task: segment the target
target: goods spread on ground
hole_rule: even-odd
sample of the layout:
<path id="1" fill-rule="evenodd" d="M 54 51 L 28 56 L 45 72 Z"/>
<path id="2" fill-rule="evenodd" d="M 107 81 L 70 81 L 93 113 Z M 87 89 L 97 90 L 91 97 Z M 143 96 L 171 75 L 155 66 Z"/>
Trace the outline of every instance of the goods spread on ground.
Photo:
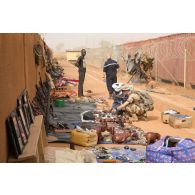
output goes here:
<path id="1" fill-rule="evenodd" d="M 98 163 L 115 162 L 161 162 L 195 162 L 195 155 L 194 151 L 195 145 L 193 140 L 173 137 L 161 137 L 159 133 L 149 132 L 145 133 L 144 129 L 135 126 L 129 111 L 133 108 L 129 107 L 128 114 L 125 109 L 119 113 L 113 112 L 105 98 L 101 97 L 93 97 L 93 90 L 90 89 L 86 91 L 86 96 L 81 98 L 77 98 L 78 79 L 64 77 L 63 69 L 59 66 L 52 66 L 47 72 L 47 79 L 45 83 L 40 82 L 36 87 L 36 95 L 31 103 L 27 102 L 34 116 L 43 115 L 47 137 L 49 143 L 58 142 L 70 144 L 70 149 L 65 149 L 62 151 L 56 151 L 56 162 L 100 162 Z M 174 110 L 166 110 L 161 115 L 162 122 L 170 125 L 175 128 L 188 128 L 192 126 L 192 117 L 181 114 Z M 149 111 L 153 111 L 153 100 L 147 92 L 141 91 L 133 91 L 136 96 L 140 96 L 140 101 L 135 104 L 136 109 L 142 109 Z M 75 150 L 75 146 L 82 146 L 85 150 Z M 144 117 L 147 117 L 146 112 L 143 112 Z"/>

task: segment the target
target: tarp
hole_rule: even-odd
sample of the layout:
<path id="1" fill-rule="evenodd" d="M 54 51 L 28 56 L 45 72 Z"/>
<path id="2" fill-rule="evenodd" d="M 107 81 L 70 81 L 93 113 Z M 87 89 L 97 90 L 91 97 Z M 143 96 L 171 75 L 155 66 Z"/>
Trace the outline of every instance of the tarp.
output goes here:
<path id="1" fill-rule="evenodd" d="M 74 103 L 67 100 L 65 100 L 65 106 L 63 107 L 53 107 L 54 120 L 57 122 L 59 122 L 62 124 L 66 124 L 66 127 L 70 129 L 75 129 L 75 128 L 78 124 L 80 127 L 81 123 L 81 120 L 80 115 L 83 111 L 88 110 L 94 110 L 96 106 L 94 103 L 88 102 L 89 103 L 81 102 L 74 102 Z M 48 133 L 49 136 L 56 137 L 56 141 L 54 138 L 52 141 L 49 142 L 57 142 L 70 143 L 70 133 L 61 132 L 59 133 L 55 132 L 52 132 Z"/>
<path id="2" fill-rule="evenodd" d="M 85 111 L 88 110 L 93 110 L 97 107 L 96 106 L 94 103 L 88 102 L 87 103 L 83 102 L 74 102 L 74 103 L 67 100 L 65 100 L 65 106 L 63 107 L 54 107 L 53 105 L 53 113 L 56 119 L 56 120 L 63 121 L 63 123 L 66 123 L 70 129 L 75 128 L 75 126 L 81 123 L 81 121 L 80 114 Z"/>

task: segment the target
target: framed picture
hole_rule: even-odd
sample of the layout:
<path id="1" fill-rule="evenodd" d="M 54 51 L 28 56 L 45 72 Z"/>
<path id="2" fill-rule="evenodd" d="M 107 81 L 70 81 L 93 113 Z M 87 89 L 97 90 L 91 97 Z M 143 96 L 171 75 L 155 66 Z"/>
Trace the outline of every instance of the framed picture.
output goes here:
<path id="1" fill-rule="evenodd" d="M 29 111 L 28 110 L 29 114 L 30 122 L 33 123 L 34 121 L 35 116 L 34 115 L 30 102 L 28 94 L 28 91 L 25 89 L 22 94 L 22 97 L 23 103 L 28 105 L 28 108 L 27 108 Z"/>
<path id="2" fill-rule="evenodd" d="M 28 102 L 27 92 L 26 88 L 24 91 L 23 89 L 22 95 L 22 99 L 24 104 Z"/>
<path id="3" fill-rule="evenodd" d="M 27 104 L 23 104 L 22 109 L 23 107 L 24 115 L 28 129 L 30 129 L 30 127 L 31 123 L 29 114 L 28 105 Z"/>
<path id="4" fill-rule="evenodd" d="M 21 135 L 17 120 L 17 115 L 15 111 L 11 113 L 10 118 L 10 123 L 15 139 L 18 149 L 20 155 L 21 154 L 24 148 L 24 146 Z"/>
<path id="5" fill-rule="evenodd" d="M 13 128 L 11 124 L 11 119 L 9 116 L 6 120 L 6 129 L 8 134 L 9 146 L 9 153 L 15 157 L 15 158 L 19 158 L 18 157 L 20 153 L 18 147 L 18 146 L 15 135 Z"/>
<path id="6" fill-rule="evenodd" d="M 22 125 L 22 121 L 20 117 L 17 117 L 17 120 L 20 133 L 22 138 L 23 144 L 24 145 L 26 145 L 28 141 L 27 138 L 26 134 L 25 133 L 24 126 Z"/>
<path id="7" fill-rule="evenodd" d="M 23 102 L 22 101 L 22 95 L 20 95 L 17 99 L 17 106 L 22 106 Z"/>
<path id="8" fill-rule="evenodd" d="M 18 115 L 21 119 L 24 129 L 26 136 L 29 137 L 30 133 L 30 131 L 27 125 L 23 111 L 23 110 L 22 106 L 18 106 L 20 107 L 17 107 L 17 111 Z"/>
<path id="9" fill-rule="evenodd" d="M 28 106 L 30 114 L 31 123 L 33 123 L 35 119 L 34 113 L 33 112 L 32 107 L 30 103 L 30 101 L 28 101 Z"/>

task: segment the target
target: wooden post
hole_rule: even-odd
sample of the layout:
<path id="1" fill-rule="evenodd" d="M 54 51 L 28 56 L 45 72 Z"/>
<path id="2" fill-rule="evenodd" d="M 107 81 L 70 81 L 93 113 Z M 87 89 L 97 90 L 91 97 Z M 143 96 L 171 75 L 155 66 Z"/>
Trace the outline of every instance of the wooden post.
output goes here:
<path id="1" fill-rule="evenodd" d="M 156 61 L 155 66 L 155 79 L 157 83 L 158 81 L 158 66 L 157 55 L 155 53 L 155 63 Z"/>
<path id="2" fill-rule="evenodd" d="M 187 54 L 186 49 L 184 49 L 184 88 L 186 88 L 186 80 L 187 66 L 186 59 L 187 57 L 186 52 Z"/>

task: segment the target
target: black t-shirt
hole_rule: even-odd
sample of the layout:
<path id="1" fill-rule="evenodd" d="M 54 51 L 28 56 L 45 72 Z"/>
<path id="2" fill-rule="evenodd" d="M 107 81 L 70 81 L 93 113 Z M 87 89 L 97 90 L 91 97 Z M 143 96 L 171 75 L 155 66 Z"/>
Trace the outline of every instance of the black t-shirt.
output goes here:
<path id="1" fill-rule="evenodd" d="M 85 60 L 83 56 L 80 56 L 77 61 L 76 64 L 80 71 L 81 70 L 86 70 L 86 64 Z"/>

